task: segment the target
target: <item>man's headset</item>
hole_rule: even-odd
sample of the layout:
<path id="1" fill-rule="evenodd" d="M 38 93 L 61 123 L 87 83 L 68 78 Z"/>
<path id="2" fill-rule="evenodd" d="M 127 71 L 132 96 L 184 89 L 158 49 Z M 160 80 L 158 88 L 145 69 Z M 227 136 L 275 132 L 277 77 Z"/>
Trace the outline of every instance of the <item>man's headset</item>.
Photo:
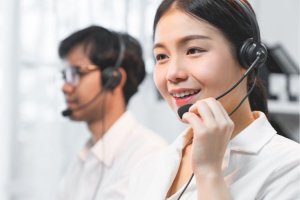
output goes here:
<path id="1" fill-rule="evenodd" d="M 239 54 L 239 60 L 242 66 L 246 68 L 247 70 L 241 78 L 229 89 L 221 95 L 216 98 L 217 100 L 225 96 L 239 85 L 244 79 L 246 77 L 250 74 L 250 72 L 254 70 L 258 71 L 259 67 L 263 66 L 267 59 L 267 55 L 268 55 L 266 46 L 261 42 L 260 33 L 259 27 L 254 13 L 251 8 L 240 0 L 233 0 L 236 4 L 242 11 L 247 17 L 251 24 L 252 29 L 253 33 L 253 37 L 246 39 L 240 49 Z M 239 104 L 229 115 L 233 114 L 241 105 L 243 102 L 250 94 L 253 90 L 256 82 L 256 76 L 252 86 L 248 91 L 246 95 Z M 178 114 L 182 119 L 183 114 L 188 111 L 192 104 L 188 104 L 183 106 L 178 109 Z M 194 174 L 193 172 L 188 182 L 179 196 L 176 200 L 180 200 L 180 199 L 186 190 L 193 178 Z"/>
<path id="2" fill-rule="evenodd" d="M 117 60 L 114 66 L 108 67 L 103 70 L 102 73 L 101 77 L 103 89 L 107 91 L 110 91 L 114 89 L 120 82 L 122 78 L 122 76 L 119 70 L 125 55 L 125 49 L 126 51 L 125 44 L 125 43 L 121 35 L 117 33 L 114 33 L 118 36 L 119 46 L 119 52 Z"/>
<path id="3" fill-rule="evenodd" d="M 118 33 L 113 33 L 117 36 L 119 45 L 119 52 L 118 57 L 114 65 L 115 66 L 109 66 L 102 71 L 101 74 L 101 79 L 102 89 L 89 101 L 79 106 L 75 109 L 72 109 L 72 110 L 68 108 L 63 111 L 62 110 L 62 115 L 65 117 L 71 116 L 74 111 L 80 110 L 85 108 L 95 101 L 100 95 L 107 91 L 111 91 L 115 89 L 115 87 L 119 85 L 122 78 L 122 76 L 119 70 L 119 68 L 121 65 L 124 58 L 126 49 L 124 40 L 123 40 L 122 36 Z"/>
<path id="4" fill-rule="evenodd" d="M 251 24 L 253 36 L 254 37 L 246 39 L 240 49 L 238 57 L 240 63 L 243 67 L 247 69 L 247 70 L 239 80 L 230 88 L 225 92 L 216 98 L 217 100 L 220 99 L 229 93 L 234 89 L 254 70 L 256 70 L 266 62 L 268 54 L 266 46 L 261 42 L 260 32 L 256 17 L 253 11 L 249 7 L 249 6 L 244 3 L 240 0 L 233 0 L 236 4 L 242 11 L 247 17 Z M 253 90 L 256 82 L 256 76 L 254 82 L 254 83 L 240 103 L 229 115 L 233 114 L 240 106 L 243 102 L 250 94 Z M 192 104 L 186 104 L 178 109 L 178 114 L 181 119 L 183 114 L 188 111 Z"/>

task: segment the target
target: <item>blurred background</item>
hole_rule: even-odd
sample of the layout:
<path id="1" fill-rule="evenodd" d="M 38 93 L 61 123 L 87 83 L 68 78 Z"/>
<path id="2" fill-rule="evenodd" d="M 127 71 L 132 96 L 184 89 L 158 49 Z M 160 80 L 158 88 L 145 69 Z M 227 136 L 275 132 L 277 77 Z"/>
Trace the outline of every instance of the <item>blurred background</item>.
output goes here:
<path id="1" fill-rule="evenodd" d="M 72 32 L 90 25 L 95 24 L 119 31 L 126 31 L 138 39 L 143 45 L 148 75 L 136 96 L 131 100 L 129 108 L 140 120 L 144 125 L 156 131 L 170 142 L 186 127 L 182 124 L 177 123 L 177 117 L 159 97 L 152 80 L 153 57 L 152 52 L 152 24 L 155 11 L 161 0 L 52 0 L 0 0 L 0 128 L 0 200 L 53 200 L 56 193 L 59 181 L 65 171 L 68 164 L 86 140 L 89 134 L 84 124 L 72 122 L 62 117 L 60 113 L 65 107 L 63 96 L 57 83 L 56 77 L 62 65 L 57 55 L 57 48 L 60 41 Z M 270 58 L 262 74 L 268 90 L 269 98 L 269 107 L 272 121 L 277 130 L 284 136 L 299 142 L 299 63 L 300 59 L 299 50 L 299 14 L 300 8 L 298 0 L 250 0 L 257 14 L 263 40 L 268 46 L 270 53 Z"/>

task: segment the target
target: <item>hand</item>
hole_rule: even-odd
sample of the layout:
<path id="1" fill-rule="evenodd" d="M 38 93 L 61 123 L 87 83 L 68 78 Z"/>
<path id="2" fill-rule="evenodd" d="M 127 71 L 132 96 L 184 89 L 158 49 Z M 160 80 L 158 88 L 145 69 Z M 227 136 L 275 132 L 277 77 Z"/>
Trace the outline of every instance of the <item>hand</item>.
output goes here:
<path id="1" fill-rule="evenodd" d="M 183 115 L 183 119 L 186 123 L 190 124 L 193 130 L 193 139 L 191 160 L 192 164 L 192 169 L 196 176 L 198 174 L 203 175 L 207 175 L 211 174 L 216 175 L 220 175 L 222 172 L 222 163 L 224 155 L 232 134 L 234 128 L 234 124 L 228 115 L 221 103 L 213 98 L 209 98 L 197 101 L 194 105 L 190 107 L 189 111 Z"/>

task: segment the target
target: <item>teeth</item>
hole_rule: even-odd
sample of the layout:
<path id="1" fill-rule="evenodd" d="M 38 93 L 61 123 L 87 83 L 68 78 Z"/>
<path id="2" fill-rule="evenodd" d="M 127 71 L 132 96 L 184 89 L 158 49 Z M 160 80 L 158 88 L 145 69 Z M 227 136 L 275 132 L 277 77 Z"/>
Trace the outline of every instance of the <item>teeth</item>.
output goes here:
<path id="1" fill-rule="evenodd" d="M 176 98 L 181 98 L 189 95 L 193 95 L 199 92 L 201 90 L 190 90 L 192 91 L 187 91 L 179 93 L 172 93 L 172 96 Z"/>

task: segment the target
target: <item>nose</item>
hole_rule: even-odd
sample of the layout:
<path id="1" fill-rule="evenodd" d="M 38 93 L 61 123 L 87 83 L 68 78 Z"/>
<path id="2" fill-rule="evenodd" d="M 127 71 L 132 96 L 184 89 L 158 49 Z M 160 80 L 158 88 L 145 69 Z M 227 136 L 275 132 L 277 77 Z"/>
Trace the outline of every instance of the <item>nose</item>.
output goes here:
<path id="1" fill-rule="evenodd" d="M 71 84 L 67 82 L 64 82 L 62 89 L 63 93 L 66 94 L 71 94 L 75 89 L 75 87 Z"/>
<path id="2" fill-rule="evenodd" d="M 173 59 L 173 60 L 170 64 L 168 68 L 167 75 L 167 80 L 173 83 L 177 83 L 186 80 L 188 78 L 188 74 L 186 73 L 185 68 L 181 60 L 177 58 L 175 59 Z"/>

